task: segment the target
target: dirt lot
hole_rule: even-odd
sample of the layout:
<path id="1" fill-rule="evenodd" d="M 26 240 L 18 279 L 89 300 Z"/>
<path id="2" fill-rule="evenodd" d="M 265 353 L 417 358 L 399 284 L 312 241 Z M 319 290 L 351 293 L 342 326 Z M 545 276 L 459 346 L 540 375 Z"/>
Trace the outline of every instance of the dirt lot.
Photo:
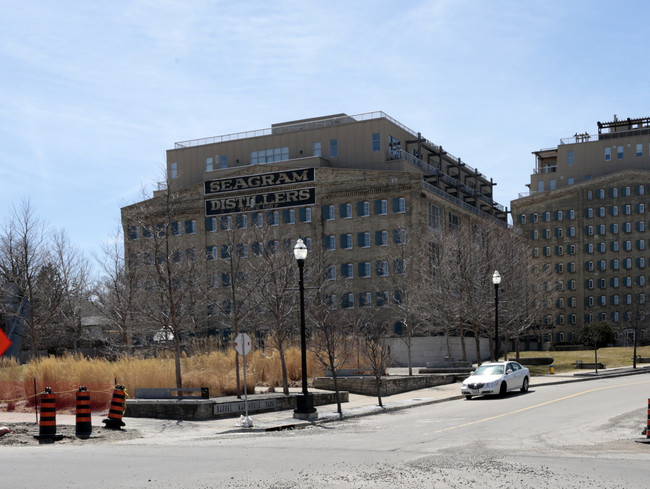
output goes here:
<path id="1" fill-rule="evenodd" d="M 34 423 L 15 423 L 6 427 L 11 429 L 14 433 L 7 433 L 0 437 L 0 447 L 5 446 L 30 446 L 42 444 L 75 444 L 73 445 L 100 443 L 108 443 L 136 438 L 140 438 L 141 434 L 137 430 L 129 429 L 113 430 L 100 427 L 93 427 L 93 431 L 89 438 L 85 439 L 77 438 L 75 432 L 75 426 L 71 425 L 62 425 L 57 427 L 57 433 L 64 437 L 59 441 L 43 440 L 36 439 L 34 435 L 39 435 L 39 427 Z"/>

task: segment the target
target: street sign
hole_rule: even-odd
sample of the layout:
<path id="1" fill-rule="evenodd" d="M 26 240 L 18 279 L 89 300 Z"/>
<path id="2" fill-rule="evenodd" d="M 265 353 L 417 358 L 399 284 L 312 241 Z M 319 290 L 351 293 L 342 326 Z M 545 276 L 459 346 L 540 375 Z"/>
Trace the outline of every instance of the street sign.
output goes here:
<path id="1" fill-rule="evenodd" d="M 0 356 L 2 356 L 8 349 L 11 345 L 12 343 L 11 341 L 2 330 L 1 328 L 0 331 Z"/>
<path id="2" fill-rule="evenodd" d="M 245 333 L 241 333 L 237 335 L 234 341 L 235 350 L 241 355 L 246 355 L 250 352 L 251 348 L 251 340 L 249 336 Z"/>

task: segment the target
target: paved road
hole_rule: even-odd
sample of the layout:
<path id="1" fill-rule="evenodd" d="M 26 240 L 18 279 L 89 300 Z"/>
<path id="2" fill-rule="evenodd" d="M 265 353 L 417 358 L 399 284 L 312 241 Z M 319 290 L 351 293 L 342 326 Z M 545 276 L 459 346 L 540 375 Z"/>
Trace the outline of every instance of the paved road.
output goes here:
<path id="1" fill-rule="evenodd" d="M 112 444 L 81 447 L 73 445 L 5 448 L 0 451 L 2 487 L 45 487 L 49 489 L 82 487 L 139 488 L 167 487 L 200 489 L 216 487 L 403 488 L 421 487 L 442 488 L 590 488 L 625 489 L 646 488 L 650 475 L 650 445 L 635 443 L 645 422 L 647 401 L 650 396 L 650 376 L 642 375 L 536 387 L 526 394 L 512 394 L 504 398 L 479 398 L 468 401 L 463 399 L 379 415 L 314 426 L 307 429 L 281 432 L 216 434 L 195 439 L 190 432 L 185 436 L 143 438 Z"/>

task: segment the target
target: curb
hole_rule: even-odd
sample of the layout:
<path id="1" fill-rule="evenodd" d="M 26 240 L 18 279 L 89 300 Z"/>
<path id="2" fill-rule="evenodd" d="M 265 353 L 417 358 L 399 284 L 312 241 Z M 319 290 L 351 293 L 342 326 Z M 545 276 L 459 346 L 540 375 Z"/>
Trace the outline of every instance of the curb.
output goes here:
<path id="1" fill-rule="evenodd" d="M 255 433 L 301 429 L 322 424 L 380 414 L 383 414 L 418 407 L 431 405 L 456 400 L 463 399 L 464 395 L 456 395 L 439 399 L 434 399 L 419 401 L 412 403 L 407 403 L 400 405 L 384 407 L 374 406 L 366 411 L 347 414 L 344 413 L 343 418 L 340 418 L 336 412 L 333 416 L 324 417 L 313 421 L 302 421 L 298 420 L 294 422 L 280 423 L 276 425 L 246 428 L 237 428 L 219 432 L 219 434 L 246 433 Z M 613 371 L 602 373 L 587 373 L 573 376 L 564 380 L 557 380 L 550 382 L 540 382 L 530 386 L 531 388 L 536 387 L 590 381 L 605 378 L 628 376 L 650 373 L 650 367 L 644 367 L 640 369 L 621 371 Z M 360 410 L 364 408 L 356 408 Z"/>

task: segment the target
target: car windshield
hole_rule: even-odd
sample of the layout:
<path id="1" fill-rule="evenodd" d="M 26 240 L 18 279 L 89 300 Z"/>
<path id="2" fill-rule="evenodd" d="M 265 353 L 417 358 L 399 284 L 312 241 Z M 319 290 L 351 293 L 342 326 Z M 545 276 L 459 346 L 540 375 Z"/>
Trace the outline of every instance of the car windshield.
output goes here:
<path id="1" fill-rule="evenodd" d="M 480 366 L 474 373 L 474 375 L 499 375 L 503 374 L 504 370 L 504 365 L 488 365 L 486 366 Z"/>

